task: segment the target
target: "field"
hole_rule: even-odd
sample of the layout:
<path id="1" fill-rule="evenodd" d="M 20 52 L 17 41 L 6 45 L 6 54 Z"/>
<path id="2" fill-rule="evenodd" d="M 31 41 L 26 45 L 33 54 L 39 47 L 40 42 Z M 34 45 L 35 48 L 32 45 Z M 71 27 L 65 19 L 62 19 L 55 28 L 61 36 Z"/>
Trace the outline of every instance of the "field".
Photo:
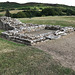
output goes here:
<path id="1" fill-rule="evenodd" d="M 58 25 L 67 26 L 71 26 L 75 27 L 75 16 L 50 16 L 46 17 L 41 17 L 27 18 L 20 18 L 18 19 L 25 23 L 31 23 L 36 24 L 40 24 L 53 25 Z"/>
<path id="2" fill-rule="evenodd" d="M 10 10 L 11 15 L 12 14 L 17 13 L 22 11 L 24 10 Z M 0 15 L 5 15 L 6 11 L 2 11 L 4 12 L 0 12 Z"/>
<path id="3" fill-rule="evenodd" d="M 75 71 L 72 70 L 72 69 L 65 67 L 62 66 L 59 62 L 54 59 L 53 58 L 49 53 L 34 47 L 30 46 L 29 46 L 22 44 L 17 43 L 6 40 L 0 37 L 0 75 L 75 75 Z M 25 23 L 43 24 L 46 24 L 51 25 L 49 24 L 57 25 L 70 26 L 74 26 L 75 28 L 75 17 L 71 16 L 73 17 L 64 16 L 60 17 L 62 16 L 57 17 L 59 16 L 52 17 L 53 16 L 49 17 L 36 17 L 29 19 L 31 18 L 20 18 L 18 19 Z M 1 33 L 4 30 L 0 30 L 0 35 Z M 52 49 L 51 47 L 50 51 Z"/>

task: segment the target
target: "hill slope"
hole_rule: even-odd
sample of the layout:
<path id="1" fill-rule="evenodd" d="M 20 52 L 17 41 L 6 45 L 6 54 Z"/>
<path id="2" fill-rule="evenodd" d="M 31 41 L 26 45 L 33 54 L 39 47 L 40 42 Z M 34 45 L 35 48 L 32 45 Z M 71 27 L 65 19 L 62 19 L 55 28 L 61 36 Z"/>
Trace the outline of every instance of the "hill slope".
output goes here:
<path id="1" fill-rule="evenodd" d="M 10 17 L 16 18 L 20 18 L 33 17 L 37 17 L 41 16 L 39 17 L 44 16 L 50 16 L 61 15 L 59 16 L 63 15 L 72 16 L 70 15 L 75 15 L 75 6 L 70 6 L 59 4 L 54 4 L 40 3 L 36 3 L 32 2 L 21 4 L 14 2 L 1 2 L 0 5 L 0 16 L 6 15 L 5 14 L 6 10 L 9 9 L 11 13 L 12 14 L 14 14 Z M 15 11 L 16 9 L 17 11 L 18 12 Z M 23 11 L 25 12 L 20 12 Z M 11 11 L 12 10 L 14 11 Z M 19 12 L 21 13 L 18 13 Z"/>
<path id="2" fill-rule="evenodd" d="M 17 8 L 21 7 L 19 8 L 26 7 L 32 6 L 30 7 L 35 6 L 39 7 L 43 6 L 48 7 L 46 6 L 53 7 L 60 7 L 73 8 L 75 9 L 75 6 L 70 6 L 59 4 L 53 4 L 41 3 L 36 3 L 32 2 L 21 4 L 14 2 L 0 2 L 0 8 L 5 8 L 3 9 L 8 8 Z"/>

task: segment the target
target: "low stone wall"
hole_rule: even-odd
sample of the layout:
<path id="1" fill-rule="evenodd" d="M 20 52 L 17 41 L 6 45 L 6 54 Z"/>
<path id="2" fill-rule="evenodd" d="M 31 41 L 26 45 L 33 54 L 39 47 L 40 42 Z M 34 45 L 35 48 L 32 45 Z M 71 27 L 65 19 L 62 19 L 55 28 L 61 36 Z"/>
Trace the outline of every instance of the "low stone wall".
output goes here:
<path id="1" fill-rule="evenodd" d="M 11 30 L 13 31 L 10 31 L 2 32 L 2 36 L 6 38 L 7 39 L 12 40 L 23 43 L 31 45 L 32 44 L 46 40 L 46 36 L 50 35 L 51 33 L 51 32 L 40 34 L 39 35 L 27 34 L 28 33 L 25 34 L 21 33 L 23 34 L 16 32 L 18 31 Z"/>
<path id="2" fill-rule="evenodd" d="M 16 28 L 18 25 L 18 27 L 24 25 L 26 24 L 24 24 L 17 19 L 9 17 L 3 16 L 4 17 L 0 17 L 0 28 L 6 30 L 12 30 Z"/>
<path id="3" fill-rule="evenodd" d="M 7 30 L 13 30 L 14 28 L 13 27 L 8 25 L 7 22 L 5 25 L 0 19 L 0 29 Z"/>
<path id="4" fill-rule="evenodd" d="M 70 27 L 64 27 L 64 31 L 63 29 L 62 31 L 63 28 L 59 29 L 61 30 L 52 31 L 53 32 L 49 31 L 51 32 L 44 33 L 37 35 L 34 34 L 33 36 L 33 34 L 21 33 L 17 30 L 11 30 L 4 32 L 2 32 L 2 36 L 6 38 L 7 39 L 11 40 L 22 43 L 29 45 L 31 45 L 35 44 L 39 42 L 42 42 L 46 40 L 52 40 L 60 38 L 62 36 L 64 36 L 68 34 L 69 33 L 73 32 L 74 30 L 74 28 Z M 68 32 L 67 33 L 67 31 L 68 31 Z"/>
<path id="5" fill-rule="evenodd" d="M 60 38 L 62 36 L 68 35 L 67 34 L 75 31 L 75 28 L 71 27 L 63 27 L 58 25 L 54 26 L 56 25 L 44 25 L 30 24 L 25 24 L 20 22 L 19 20 L 10 18 L 11 17 L 2 17 L 4 18 L 0 18 L 1 22 L 0 23 L 0 27 L 1 29 L 5 29 L 9 31 L 2 32 L 2 36 L 7 39 L 10 40 L 18 42 L 29 45 L 33 45 L 39 42 L 42 42 L 48 40 L 52 40 Z M 31 32 L 35 32 L 43 30 L 43 29 L 46 30 L 51 30 L 53 31 L 49 31 L 45 33 L 36 34 L 32 34 Z M 9 30 L 12 29 L 14 30 Z M 31 34 L 28 34 L 29 33 Z"/>
<path id="6" fill-rule="evenodd" d="M 31 24 L 25 24 L 21 22 L 17 19 L 9 17 L 4 17 L 6 16 L 0 18 L 0 29 L 8 30 L 19 29 L 19 31 L 21 31 L 22 33 L 22 31 L 26 32 L 30 32 L 37 31 L 43 29 L 45 29 L 46 26 L 45 25 L 41 25 Z"/>

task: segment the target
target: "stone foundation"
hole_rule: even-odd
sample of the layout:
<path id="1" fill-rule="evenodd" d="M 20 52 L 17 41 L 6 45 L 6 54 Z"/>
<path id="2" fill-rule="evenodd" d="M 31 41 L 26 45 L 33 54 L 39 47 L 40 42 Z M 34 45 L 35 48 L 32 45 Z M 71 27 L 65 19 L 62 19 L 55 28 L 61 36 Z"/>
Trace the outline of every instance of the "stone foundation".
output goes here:
<path id="1" fill-rule="evenodd" d="M 15 19 L 8 17 L 1 17 L 0 20 L 0 28 L 3 29 L 8 30 L 4 32 L 2 32 L 2 36 L 7 39 L 21 43 L 29 45 L 33 45 L 39 42 L 42 42 L 48 40 L 52 40 L 60 38 L 62 36 L 66 35 L 71 32 L 75 31 L 75 28 L 71 27 L 63 27 L 58 25 L 54 26 L 56 25 L 44 25 L 30 24 L 25 24 L 16 19 Z M 46 29 L 46 33 L 45 31 Z M 39 33 L 40 32 L 42 33 Z"/>

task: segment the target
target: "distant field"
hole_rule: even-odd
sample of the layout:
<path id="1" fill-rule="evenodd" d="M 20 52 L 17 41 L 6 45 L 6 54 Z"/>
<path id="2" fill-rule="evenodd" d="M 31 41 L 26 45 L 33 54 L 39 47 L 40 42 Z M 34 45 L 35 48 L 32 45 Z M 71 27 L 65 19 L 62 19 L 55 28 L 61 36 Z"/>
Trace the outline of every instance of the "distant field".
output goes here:
<path id="1" fill-rule="evenodd" d="M 29 23 L 38 24 L 43 24 L 52 25 L 50 24 L 54 25 L 58 25 L 67 26 L 71 26 L 75 27 L 75 16 L 50 16 L 46 17 L 41 17 L 27 18 L 20 18 L 18 19 L 25 23 Z"/>
<path id="2" fill-rule="evenodd" d="M 17 13 L 21 11 L 24 11 L 22 10 L 11 10 L 10 13 L 13 13 L 11 14 L 16 13 Z M 0 15 L 5 15 L 5 12 L 7 11 L 2 11 L 4 12 L 0 12 Z"/>

